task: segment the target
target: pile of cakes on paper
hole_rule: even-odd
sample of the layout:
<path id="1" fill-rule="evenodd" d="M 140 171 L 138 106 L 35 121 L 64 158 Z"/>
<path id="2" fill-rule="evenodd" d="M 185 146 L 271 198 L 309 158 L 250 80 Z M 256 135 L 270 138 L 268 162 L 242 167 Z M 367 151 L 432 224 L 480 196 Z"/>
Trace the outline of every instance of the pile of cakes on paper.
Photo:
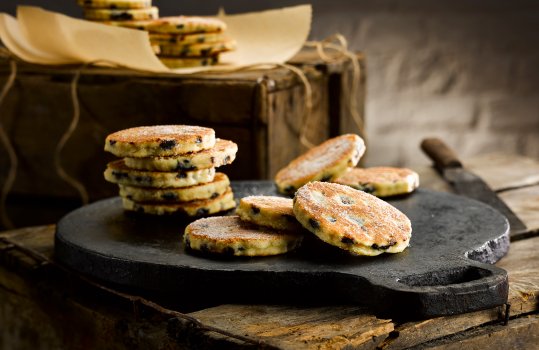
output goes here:
<path id="1" fill-rule="evenodd" d="M 224 33 L 227 24 L 215 18 L 188 16 L 175 16 L 158 18 L 158 8 L 151 6 L 151 0 L 79 0 L 79 4 L 84 7 L 84 17 L 89 20 L 100 21 L 106 24 L 148 31 L 151 45 L 161 61 L 169 68 L 181 68 L 213 65 L 219 62 L 219 57 L 221 53 L 234 50 L 236 46 L 235 41 L 226 37 Z"/>
<path id="2" fill-rule="evenodd" d="M 235 208 L 235 201 L 228 177 L 224 173 L 216 172 L 216 167 L 232 163 L 235 158 L 238 147 L 234 142 L 215 138 L 215 133 L 213 129 L 196 126 L 180 125 L 161 125 L 136 127 L 119 131 L 107 136 L 104 150 L 123 158 L 109 163 L 104 173 L 105 180 L 119 185 L 124 209 L 141 213 L 157 215 L 180 214 L 191 216 L 203 216 Z"/>

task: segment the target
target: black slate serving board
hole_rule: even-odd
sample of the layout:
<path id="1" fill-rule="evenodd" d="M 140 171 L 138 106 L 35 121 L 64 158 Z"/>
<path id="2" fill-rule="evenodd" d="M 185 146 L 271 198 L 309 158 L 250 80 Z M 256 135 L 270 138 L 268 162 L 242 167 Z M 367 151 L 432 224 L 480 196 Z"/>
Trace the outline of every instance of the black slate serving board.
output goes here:
<path id="1" fill-rule="evenodd" d="M 59 221 L 55 238 L 55 256 L 57 260 L 80 272 L 117 285 L 172 294 L 183 299 L 210 298 L 224 302 L 278 302 L 311 301 L 366 304 L 379 315 L 391 317 L 420 318 L 461 313 L 499 306 L 507 301 L 508 290 L 507 273 L 503 270 L 491 265 L 505 255 L 509 247 L 509 228 L 506 218 L 489 206 L 465 197 L 419 189 L 415 193 L 388 201 L 411 218 L 413 232 L 410 247 L 400 254 L 385 254 L 375 257 L 355 257 L 328 246 L 314 238 L 306 241 L 303 247 L 295 252 L 280 256 L 259 258 L 219 258 L 186 253 L 181 243 L 181 234 L 186 223 L 174 218 L 155 218 L 124 213 L 119 197 L 100 201 L 73 211 Z M 245 181 L 232 183 L 236 198 L 254 194 L 277 194 L 271 182 Z"/>

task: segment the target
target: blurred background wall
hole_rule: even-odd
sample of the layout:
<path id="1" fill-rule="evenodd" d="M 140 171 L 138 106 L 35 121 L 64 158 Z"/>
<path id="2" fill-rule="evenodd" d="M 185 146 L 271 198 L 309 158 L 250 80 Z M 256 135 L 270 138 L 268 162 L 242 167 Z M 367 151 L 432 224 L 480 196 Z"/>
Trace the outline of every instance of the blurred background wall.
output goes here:
<path id="1" fill-rule="evenodd" d="M 368 164 L 409 165 L 430 162 L 419 151 L 418 143 L 425 136 L 440 136 L 463 157 L 494 151 L 514 152 L 539 158 L 539 1 L 478 0 L 474 1 L 382 0 L 349 1 L 340 0 L 328 1 L 318 0 L 313 2 L 314 14 L 311 38 L 320 39 L 337 32 L 344 34 L 348 39 L 352 49 L 364 51 L 367 58 L 367 96 L 366 121 L 369 138 Z M 212 0 L 198 1 L 154 0 L 154 4 L 159 7 L 161 16 L 184 14 L 212 15 L 222 6 L 230 13 L 267 9 L 304 3 L 300 1 L 216 1 Z M 82 16 L 75 0 L 28 1 L 0 1 L 0 11 L 14 14 L 17 4 L 35 5 L 77 17 Z"/>

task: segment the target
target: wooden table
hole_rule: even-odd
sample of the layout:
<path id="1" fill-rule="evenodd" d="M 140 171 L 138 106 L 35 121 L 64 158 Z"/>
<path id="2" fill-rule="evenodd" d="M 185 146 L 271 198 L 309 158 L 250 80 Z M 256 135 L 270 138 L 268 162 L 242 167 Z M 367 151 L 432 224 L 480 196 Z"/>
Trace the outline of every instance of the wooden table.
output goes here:
<path id="1" fill-rule="evenodd" d="M 0 348 L 47 348 L 178 349 L 188 347 L 199 349 L 217 347 L 232 348 L 327 349 L 401 349 L 408 348 L 451 349 L 539 349 L 539 312 L 537 300 L 539 294 L 539 161 L 499 153 L 468 160 L 465 164 L 489 183 L 525 223 L 530 231 L 525 235 L 514 238 L 510 251 L 497 265 L 508 271 L 510 283 L 509 303 L 511 304 L 508 323 L 504 325 L 507 310 L 503 307 L 448 317 L 442 317 L 416 322 L 399 322 L 395 320 L 377 318 L 366 309 L 355 305 L 323 306 L 249 305 L 221 305 L 195 310 L 189 307 L 177 308 L 166 307 L 166 301 L 156 301 L 112 289 L 75 273 L 54 262 L 53 255 L 54 226 L 31 227 L 0 234 Z M 417 168 L 422 180 L 422 186 L 445 191 L 449 190 L 447 185 L 430 167 Z"/>

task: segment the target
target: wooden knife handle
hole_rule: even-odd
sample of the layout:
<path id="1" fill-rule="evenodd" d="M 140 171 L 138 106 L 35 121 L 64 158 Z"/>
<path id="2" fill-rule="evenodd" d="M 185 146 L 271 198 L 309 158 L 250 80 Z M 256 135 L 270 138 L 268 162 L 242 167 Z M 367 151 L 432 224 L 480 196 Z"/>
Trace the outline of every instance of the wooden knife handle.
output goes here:
<path id="1" fill-rule="evenodd" d="M 421 149 L 434 161 L 435 165 L 438 169 L 444 169 L 449 168 L 462 167 L 462 164 L 455 153 L 439 138 L 425 138 L 421 143 Z"/>

